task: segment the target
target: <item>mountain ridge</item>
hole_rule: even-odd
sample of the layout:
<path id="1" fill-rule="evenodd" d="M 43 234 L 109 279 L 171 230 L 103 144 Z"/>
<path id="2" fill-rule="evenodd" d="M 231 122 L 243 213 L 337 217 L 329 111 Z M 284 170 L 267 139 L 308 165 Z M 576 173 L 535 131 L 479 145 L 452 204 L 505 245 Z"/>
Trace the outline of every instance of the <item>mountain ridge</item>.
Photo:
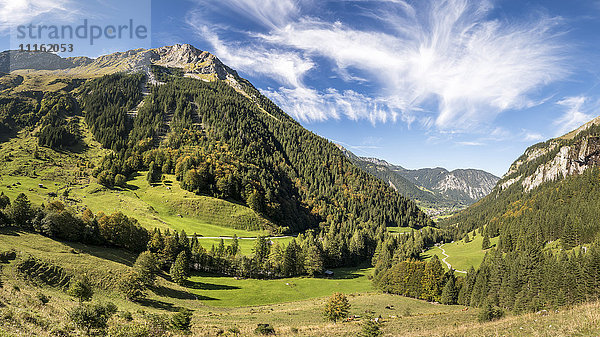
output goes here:
<path id="1" fill-rule="evenodd" d="M 453 212 L 475 202 L 490 193 L 499 178 L 492 174 L 478 169 L 457 169 L 450 171 L 442 167 L 411 170 L 399 165 L 395 165 L 379 158 L 357 156 L 350 151 L 338 145 L 351 160 L 364 170 L 390 185 L 401 193 L 419 201 L 423 206 L 433 208 L 429 214 L 439 214 L 447 212 Z"/>

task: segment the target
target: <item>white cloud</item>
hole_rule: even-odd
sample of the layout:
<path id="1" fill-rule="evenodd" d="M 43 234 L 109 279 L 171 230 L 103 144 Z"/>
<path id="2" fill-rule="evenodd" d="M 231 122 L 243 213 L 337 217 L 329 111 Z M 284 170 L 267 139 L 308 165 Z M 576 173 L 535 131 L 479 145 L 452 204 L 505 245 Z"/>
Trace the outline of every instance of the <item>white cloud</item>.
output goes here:
<path id="1" fill-rule="evenodd" d="M 0 0 L 0 32 L 5 32 L 9 29 L 18 25 L 28 23 L 33 19 L 41 15 L 60 14 L 69 14 L 72 10 L 69 9 L 70 0 Z"/>
<path id="2" fill-rule="evenodd" d="M 262 91 L 285 111 L 294 117 L 303 121 L 322 121 L 330 118 L 338 119 L 344 116 L 352 120 L 366 119 L 374 124 L 378 122 L 396 121 L 398 117 L 405 118 L 390 109 L 387 103 L 363 95 L 352 90 L 348 90 L 341 92 L 335 89 L 331 88 L 321 92 L 314 89 L 304 87 L 290 88 L 281 87 L 277 90 L 268 89 Z"/>
<path id="3" fill-rule="evenodd" d="M 576 129 L 587 122 L 591 120 L 594 116 L 585 113 L 589 108 L 586 103 L 588 102 L 588 98 L 584 96 L 574 96 L 565 98 L 556 103 L 566 108 L 565 113 L 553 123 L 558 127 L 557 135 L 562 135 Z"/>
<path id="4" fill-rule="evenodd" d="M 232 66 L 251 69 L 250 73 L 266 75 L 279 81 L 284 87 L 276 91 L 269 91 L 270 97 L 279 99 L 295 117 L 305 120 L 323 120 L 329 118 L 339 118 L 341 114 L 353 119 L 364 118 L 373 121 L 395 121 L 399 117 L 410 124 L 417 119 L 426 127 L 435 125 L 440 129 L 472 130 L 490 122 L 504 110 L 530 107 L 537 102 L 533 93 L 542 86 L 567 76 L 568 72 L 564 58 L 566 48 L 554 32 L 560 20 L 543 16 L 526 22 L 511 22 L 489 19 L 493 4 L 487 1 L 475 2 L 461 0 L 419 1 L 413 6 L 404 1 L 394 1 L 399 9 L 373 14 L 384 26 L 393 28 L 395 32 L 358 29 L 339 21 L 328 22 L 316 17 L 303 16 L 297 3 L 290 0 L 283 1 L 281 6 L 267 0 L 264 11 L 256 8 L 258 1 L 242 0 L 224 0 L 220 2 L 243 13 L 270 30 L 265 33 L 248 32 L 248 48 L 237 47 L 220 54 L 226 44 L 217 39 L 211 40 L 218 55 L 233 62 Z M 379 87 L 377 97 L 361 97 L 361 103 L 355 98 L 362 93 L 332 95 L 328 90 L 317 91 L 306 87 L 301 79 L 314 67 L 316 57 L 329 59 L 345 81 L 356 83 L 357 78 L 365 78 Z M 253 56 L 259 61 L 247 67 L 241 58 Z"/>
<path id="5" fill-rule="evenodd" d="M 291 0 L 221 0 L 217 1 L 211 0 L 196 0 L 196 2 L 205 8 L 210 8 L 218 12 L 230 11 L 239 16 L 249 19 L 270 29 L 283 26 L 299 14 L 300 10 L 297 1 Z"/>
<path id="6" fill-rule="evenodd" d="M 525 132 L 524 137 L 523 135 L 523 140 L 526 142 L 540 141 L 544 139 L 544 138 L 541 134 L 533 132 Z"/>
<path id="7" fill-rule="evenodd" d="M 461 142 L 457 142 L 457 144 L 465 146 L 481 146 L 485 145 L 485 144 L 481 142 L 471 141 L 459 141 Z"/>

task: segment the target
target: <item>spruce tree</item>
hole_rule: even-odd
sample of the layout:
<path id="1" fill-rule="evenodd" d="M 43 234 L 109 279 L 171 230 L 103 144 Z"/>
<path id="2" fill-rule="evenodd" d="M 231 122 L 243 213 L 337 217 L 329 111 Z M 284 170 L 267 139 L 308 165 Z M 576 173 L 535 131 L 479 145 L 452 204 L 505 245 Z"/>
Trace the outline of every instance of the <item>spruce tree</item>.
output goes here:
<path id="1" fill-rule="evenodd" d="M 177 257 L 170 269 L 170 273 L 172 280 L 176 283 L 180 285 L 184 285 L 186 280 L 188 276 L 188 268 L 189 270 L 187 254 L 183 250 Z"/>
<path id="2" fill-rule="evenodd" d="M 441 299 L 441 303 L 444 304 L 449 305 L 456 304 L 458 299 L 458 290 L 457 290 L 454 277 L 450 277 L 446 283 L 442 292 Z"/>
<path id="3" fill-rule="evenodd" d="M 484 250 L 489 249 L 490 247 L 490 240 L 488 235 L 487 232 L 486 232 L 483 237 L 482 248 Z"/>
<path id="4" fill-rule="evenodd" d="M 15 199 L 10 207 L 8 214 L 9 216 L 15 224 L 17 226 L 25 228 L 28 227 L 28 223 L 33 215 L 33 210 L 32 210 L 30 201 L 24 193 L 20 193 Z"/>

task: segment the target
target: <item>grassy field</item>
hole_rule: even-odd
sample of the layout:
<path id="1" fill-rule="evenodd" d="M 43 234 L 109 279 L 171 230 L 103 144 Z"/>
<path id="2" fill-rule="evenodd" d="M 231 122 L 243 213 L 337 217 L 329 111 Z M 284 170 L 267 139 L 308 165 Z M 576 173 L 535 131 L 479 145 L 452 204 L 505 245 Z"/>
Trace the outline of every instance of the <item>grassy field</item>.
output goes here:
<path id="1" fill-rule="evenodd" d="M 454 269 L 458 270 L 467 271 L 472 266 L 476 268 L 480 265 L 483 260 L 486 251 L 481 249 L 483 240 L 483 236 L 479 234 L 474 237 L 474 232 L 470 232 L 469 235 L 471 239 L 470 243 L 466 243 L 462 240 L 445 244 L 442 247 L 449 257 L 445 260 L 451 264 Z M 439 247 L 432 247 L 424 253 L 424 257 L 428 259 L 435 255 L 442 260 L 446 257 Z M 499 238 L 490 238 L 491 245 L 496 245 Z M 447 267 L 445 263 L 443 267 Z"/>
<path id="2" fill-rule="evenodd" d="M 387 227 L 387 231 L 391 233 L 400 234 L 404 234 L 409 233 L 415 229 L 408 227 Z"/>
<path id="3" fill-rule="evenodd" d="M 373 290 L 367 277 L 370 269 L 337 269 L 335 278 L 329 279 L 294 278 L 277 280 L 245 280 L 201 274 L 192 277 L 186 288 L 170 283 L 167 277 L 159 277 L 157 285 L 142 302 L 135 303 L 124 300 L 119 293 L 106 286 L 114 282 L 111 278 L 128 270 L 135 257 L 121 250 L 58 242 L 39 235 L 3 229 L 0 233 L 0 251 L 15 248 L 21 257 L 30 255 L 50 261 L 65 268 L 69 273 L 86 272 L 96 286 L 94 301 L 110 301 L 116 304 L 121 312 L 130 312 L 135 322 L 141 319 L 145 311 L 167 316 L 181 308 L 193 309 L 192 336 L 235 336 L 228 330 L 237 331 L 243 336 L 253 335 L 258 323 L 271 323 L 279 336 L 358 336 L 366 315 L 382 318 L 383 336 L 594 336 L 600 334 L 600 304 L 593 303 L 551 313 L 546 316 L 537 315 L 509 316 L 501 320 L 488 323 L 477 323 L 478 309 L 440 305 L 394 295 L 379 293 Z M 0 289 L 0 336 L 12 337 L 55 336 L 58 331 L 77 331 L 66 318 L 66 310 L 79 304 L 58 288 L 37 286 L 17 276 L 14 263 L 1 265 L 0 275 L 3 285 Z M 322 310 L 327 297 L 338 291 L 347 293 L 351 305 L 350 314 L 362 316 L 354 321 L 334 324 L 323 319 Z M 120 318 L 120 314 L 110 321 L 111 327 L 130 323 Z M 48 304 L 42 304 L 38 298 L 42 293 L 49 298 Z"/>
<path id="4" fill-rule="evenodd" d="M 248 306 L 256 306 L 268 304 L 290 302 L 332 295 L 333 292 L 341 292 L 349 294 L 374 291 L 371 282 L 366 276 L 371 272 L 371 268 L 358 269 L 354 268 L 340 268 L 332 270 L 336 273 L 333 278 L 317 278 L 301 277 L 272 280 L 239 279 L 203 274 L 196 275 L 190 278 L 190 285 L 193 293 L 210 298 L 205 304 L 213 306 L 235 307 Z"/>
<path id="5" fill-rule="evenodd" d="M 255 240 L 251 239 L 238 239 L 239 248 L 242 255 L 252 255 L 253 251 Z M 213 245 L 216 247 L 219 245 L 220 239 L 206 238 L 199 238 L 199 242 L 205 249 L 210 250 Z M 270 240 L 278 243 L 287 245 L 292 239 L 292 237 L 283 237 L 281 238 L 271 237 Z M 223 239 L 225 246 L 229 246 L 232 242 L 232 239 Z"/>
<path id="6" fill-rule="evenodd" d="M 203 196 L 199 196 L 181 189 L 172 175 L 167 175 L 162 183 L 151 186 L 147 183 L 143 171 L 128 182 L 127 188 L 110 190 L 96 184 L 90 176 L 93 167 L 107 152 L 92 138 L 81 117 L 80 126 L 83 131 L 84 145 L 72 152 L 60 152 L 37 146 L 37 138 L 31 136 L 29 132 L 23 131 L 9 142 L 0 143 L 0 191 L 13 199 L 20 193 L 25 193 L 36 206 L 54 199 L 48 193 L 56 193 L 58 198 L 78 211 L 89 208 L 94 212 L 103 212 L 108 214 L 120 211 L 139 220 L 141 225 L 150 229 L 154 228 L 184 230 L 190 235 L 195 232 L 202 236 L 229 236 L 252 237 L 269 234 L 277 230 L 269 221 L 259 216 L 246 206 L 224 200 Z M 62 195 L 68 189 L 68 198 Z M 213 242 L 205 243 L 209 247 Z"/>

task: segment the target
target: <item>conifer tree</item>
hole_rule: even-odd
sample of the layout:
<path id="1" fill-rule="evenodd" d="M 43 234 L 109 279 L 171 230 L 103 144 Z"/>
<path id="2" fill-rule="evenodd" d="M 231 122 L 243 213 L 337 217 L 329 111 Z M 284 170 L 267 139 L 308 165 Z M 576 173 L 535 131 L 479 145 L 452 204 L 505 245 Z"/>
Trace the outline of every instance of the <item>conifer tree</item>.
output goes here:
<path id="1" fill-rule="evenodd" d="M 331 321 L 336 322 L 345 318 L 348 316 L 351 306 L 347 298 L 344 294 L 340 293 L 334 293 L 327 301 L 325 305 L 324 312 L 326 318 Z"/>
<path id="2" fill-rule="evenodd" d="M 444 304 L 449 305 L 456 304 L 458 299 L 458 291 L 456 288 L 455 279 L 454 277 L 450 277 L 446 283 L 442 292 L 441 299 L 441 303 Z"/>
<path id="3" fill-rule="evenodd" d="M 180 285 L 184 285 L 188 275 L 189 266 L 188 265 L 188 259 L 185 251 L 182 251 L 177 257 L 170 269 L 170 273 L 172 280 L 176 283 Z"/>
<path id="4" fill-rule="evenodd" d="M 8 214 L 12 220 L 17 226 L 25 228 L 28 227 L 28 223 L 32 219 L 33 212 L 30 201 L 24 193 L 20 193 L 15 199 L 11 205 Z"/>
<path id="5" fill-rule="evenodd" d="M 483 237 L 482 245 L 482 249 L 485 250 L 490 248 L 490 239 L 486 231 Z"/>

